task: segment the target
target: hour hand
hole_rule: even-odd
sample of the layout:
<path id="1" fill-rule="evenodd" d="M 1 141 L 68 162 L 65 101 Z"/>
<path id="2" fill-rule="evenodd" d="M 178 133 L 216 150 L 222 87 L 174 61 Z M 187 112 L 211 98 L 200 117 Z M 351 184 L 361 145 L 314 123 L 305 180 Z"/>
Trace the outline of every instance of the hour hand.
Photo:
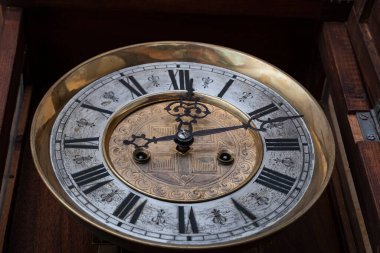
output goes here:
<path id="1" fill-rule="evenodd" d="M 303 115 L 297 115 L 295 116 L 291 116 L 279 117 L 272 119 L 268 118 L 267 120 L 261 120 L 254 117 L 251 117 L 247 123 L 244 123 L 240 125 L 225 127 L 211 129 L 199 130 L 192 133 L 193 137 L 203 136 L 221 133 L 235 130 L 240 129 L 250 129 L 256 131 L 266 131 L 265 125 L 277 122 L 282 122 L 287 120 L 296 118 L 303 117 Z M 261 123 L 259 128 L 254 127 L 251 123 L 254 119 Z"/>
<path id="2" fill-rule="evenodd" d="M 154 143 L 156 144 L 157 142 L 166 141 L 170 141 L 175 139 L 176 137 L 176 135 L 172 135 L 160 137 L 157 138 L 153 136 L 152 138 L 147 138 L 145 134 L 140 134 L 142 135 L 132 135 L 130 139 L 124 140 L 123 139 L 123 144 L 126 145 L 133 145 L 136 149 L 139 148 L 148 148 L 149 144 Z"/>
<path id="3" fill-rule="evenodd" d="M 181 129 L 174 135 L 170 135 L 166 136 L 158 137 L 147 138 L 145 134 L 137 135 L 132 135 L 130 139 L 123 140 L 123 144 L 128 146 L 129 145 L 133 145 L 135 149 L 144 148 L 148 148 L 149 144 L 153 143 L 157 144 L 158 142 L 169 141 L 174 141 L 177 145 L 177 150 L 182 153 L 188 152 L 187 151 L 191 148 L 189 148 L 193 142 L 194 140 L 191 131 Z"/>
<path id="4" fill-rule="evenodd" d="M 193 83 L 193 79 L 190 79 L 189 85 L 187 87 L 187 96 L 183 97 L 177 101 L 174 101 L 168 104 L 164 109 L 169 114 L 175 117 L 177 122 L 188 124 L 197 123 L 198 119 L 204 118 L 211 113 L 208 107 L 204 104 L 199 102 L 199 99 L 194 98 L 192 83 Z"/>

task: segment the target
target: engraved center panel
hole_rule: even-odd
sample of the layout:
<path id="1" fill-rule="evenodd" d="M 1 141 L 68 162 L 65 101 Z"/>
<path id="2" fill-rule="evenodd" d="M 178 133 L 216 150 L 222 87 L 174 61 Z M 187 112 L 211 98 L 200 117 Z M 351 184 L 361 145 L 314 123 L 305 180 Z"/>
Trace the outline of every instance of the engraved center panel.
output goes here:
<path id="1" fill-rule="evenodd" d="M 106 152 L 113 171 L 129 186 L 149 196 L 168 201 L 183 202 L 195 202 L 218 198 L 234 191 L 246 184 L 256 173 L 261 163 L 262 157 L 262 142 L 258 133 L 251 130 L 239 129 L 222 133 L 212 134 L 205 136 L 195 136 L 194 141 L 189 151 L 183 154 L 176 150 L 177 145 L 173 140 L 154 143 L 150 143 L 146 149 L 150 154 L 150 160 L 144 164 L 134 162 L 133 153 L 135 149 L 132 145 L 124 145 L 123 140 L 131 139 L 133 135 L 144 135 L 149 138 L 166 136 L 176 134 L 178 123 L 176 118 L 165 110 L 170 102 L 164 102 L 147 106 L 128 115 L 116 125 L 108 141 L 108 148 Z M 225 110 L 213 105 L 204 103 L 211 113 L 206 117 L 197 119 L 197 122 L 192 124 L 194 131 L 241 125 L 241 121 L 232 114 Z M 228 165 L 218 161 L 218 154 L 222 151 L 226 151 L 234 156 L 234 161 Z"/>

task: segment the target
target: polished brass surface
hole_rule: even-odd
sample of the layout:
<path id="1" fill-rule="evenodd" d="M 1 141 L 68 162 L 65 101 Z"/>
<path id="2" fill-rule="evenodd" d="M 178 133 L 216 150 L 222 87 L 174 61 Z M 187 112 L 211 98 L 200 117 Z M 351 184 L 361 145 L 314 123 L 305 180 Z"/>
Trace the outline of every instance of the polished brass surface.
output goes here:
<path id="1" fill-rule="evenodd" d="M 123 181 L 131 187 L 147 195 L 168 201 L 185 202 L 203 201 L 220 197 L 235 191 L 249 181 L 256 173 L 261 163 L 263 146 L 259 134 L 250 130 L 240 129 L 228 132 L 205 136 L 195 138 L 190 150 L 184 154 L 176 152 L 176 143 L 172 141 L 153 143 L 148 146 L 151 157 L 150 161 L 144 164 L 136 163 L 133 159 L 134 146 L 123 144 L 123 140 L 130 138 L 132 134 L 139 135 L 144 134 L 148 137 L 158 137 L 176 134 L 178 124 L 173 116 L 168 114 L 165 108 L 170 102 L 163 102 L 144 107 L 128 115 L 117 124 L 115 128 L 105 131 L 112 133 L 106 143 L 106 155 L 110 162 L 110 166 Z M 241 125 L 241 121 L 232 114 L 225 110 L 210 104 L 205 104 L 212 113 L 206 117 L 193 124 L 194 131 L 222 127 Z M 220 151 L 228 149 L 236 158 L 236 163 L 226 164 L 221 164 L 217 158 Z"/>
<path id="2" fill-rule="evenodd" d="M 209 248 L 217 248 L 239 244 L 259 239 L 283 228 L 301 216 L 314 204 L 325 188 L 331 175 L 335 157 L 335 147 L 330 127 L 322 110 L 312 96 L 295 80 L 275 67 L 257 58 L 235 50 L 213 45 L 189 42 L 155 42 L 125 47 L 111 51 L 93 58 L 76 67 L 65 75 L 52 86 L 44 97 L 36 110 L 31 129 L 31 149 L 36 167 L 45 184 L 55 196 L 68 210 L 94 229 L 115 237 L 117 241 L 134 242 L 161 248 L 177 248 L 178 246 L 156 243 L 136 238 L 132 238 L 108 227 L 84 214 L 67 195 L 60 186 L 54 174 L 50 160 L 49 149 L 49 139 L 53 123 L 59 112 L 72 96 L 89 83 L 113 71 L 130 66 L 147 63 L 165 61 L 183 61 L 204 63 L 226 68 L 243 74 L 253 78 L 263 83 L 275 91 L 292 104 L 299 114 L 303 115 L 312 137 L 315 149 L 316 161 L 313 179 L 307 191 L 301 201 L 276 225 L 262 230 L 256 236 L 221 244 L 212 244 L 205 246 Z M 186 246 L 186 249 L 196 249 L 205 247 L 200 245 Z"/>

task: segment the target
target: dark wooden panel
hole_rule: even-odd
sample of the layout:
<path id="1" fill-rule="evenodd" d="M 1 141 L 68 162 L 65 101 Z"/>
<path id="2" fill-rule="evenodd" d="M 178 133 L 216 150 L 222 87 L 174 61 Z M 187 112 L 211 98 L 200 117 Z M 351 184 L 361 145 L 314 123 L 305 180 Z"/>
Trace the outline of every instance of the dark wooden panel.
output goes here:
<path id="1" fill-rule="evenodd" d="M 356 182 L 359 189 L 358 193 L 361 198 L 360 198 L 364 216 L 366 219 L 366 223 L 372 246 L 375 252 L 380 252 L 380 172 L 379 168 L 380 162 L 380 142 L 371 142 L 365 141 L 357 143 L 359 158 L 353 172 L 357 180 Z"/>
<path id="2" fill-rule="evenodd" d="M 354 9 L 357 14 L 357 18 L 359 21 L 363 21 L 367 19 L 371 11 L 374 1 L 378 1 L 376 0 L 355 0 L 354 3 Z"/>
<path id="3" fill-rule="evenodd" d="M 333 105 L 331 94 L 328 94 L 326 104 L 326 113 L 333 131 L 336 148 L 335 168 L 333 172 L 330 184 L 334 190 L 330 193 L 334 197 L 333 204 L 336 206 L 335 209 L 339 214 L 339 218 L 341 226 L 348 252 L 372 252 L 371 246 L 369 242 L 368 236 L 358 198 L 349 164 L 348 162 L 347 155 L 343 142 L 339 125 L 337 121 L 337 117 L 335 109 Z"/>
<path id="4" fill-rule="evenodd" d="M 0 141 L 1 139 L 0 148 L 0 178 L 2 177 L 8 151 L 10 129 L 15 107 L 17 91 L 19 86 L 18 84 L 20 79 L 22 55 L 22 44 L 20 41 L 20 31 L 22 11 L 16 8 L 4 8 L 3 26 L 0 29 Z"/>
<path id="5" fill-rule="evenodd" d="M 326 74 L 329 81 L 331 81 L 334 99 L 340 108 L 339 112 L 342 117 L 348 113 L 365 110 L 369 109 L 367 98 L 363 85 L 358 67 L 355 59 L 350 41 L 345 25 L 342 23 L 332 23 L 325 23 L 323 27 L 320 39 L 320 51 Z"/>
<path id="6" fill-rule="evenodd" d="M 31 97 L 31 87 L 27 86 L 20 94 L 20 101 L 19 108 L 17 108 L 17 116 L 18 120 L 13 121 L 12 128 L 16 129 L 16 131 L 12 131 L 11 139 L 11 143 L 8 151 L 11 158 L 5 169 L 2 181 L 3 183 L 1 188 L 0 199 L 0 253 L 6 251 L 3 251 L 7 235 L 7 229 L 10 221 L 13 199 L 18 172 L 23 153 L 23 143 L 27 143 L 24 137 L 27 126 L 26 126 L 29 113 L 29 108 Z"/>
<path id="7" fill-rule="evenodd" d="M 380 44 L 380 40 L 375 42 L 367 23 L 360 23 L 357 19 L 357 13 L 353 10 L 350 16 L 348 21 L 347 26 L 351 40 L 352 45 L 359 64 L 363 79 L 364 79 L 366 88 L 368 92 L 368 96 L 370 99 L 373 105 L 379 101 L 380 97 L 380 57 L 379 53 L 376 48 L 375 44 Z M 380 26 L 376 29 L 380 30 Z"/>
<path id="8" fill-rule="evenodd" d="M 369 104 L 366 100 L 366 96 L 360 96 L 361 106 L 353 106 L 349 111 L 347 107 L 347 99 L 351 98 L 347 93 L 344 86 L 346 86 L 345 80 L 356 80 L 354 89 L 361 90 L 365 95 L 364 88 L 364 83 L 360 78 L 361 74 L 365 76 L 366 72 L 360 72 L 357 64 L 361 64 L 361 58 L 358 57 L 359 63 L 356 62 L 354 52 L 352 49 L 346 28 L 343 24 L 333 24 L 329 23 L 324 26 L 323 35 L 320 46 L 324 65 L 326 70 L 328 84 L 331 88 L 333 97 L 333 102 L 337 112 L 337 117 L 348 159 L 352 172 L 354 181 L 363 212 L 364 219 L 368 229 L 373 250 L 379 252 L 378 236 L 380 235 L 378 217 L 378 208 L 374 204 L 378 200 L 379 192 L 373 192 L 376 187 L 374 185 L 378 183 L 379 178 L 375 175 L 371 175 L 366 171 L 370 166 L 372 170 L 378 170 L 378 166 L 379 162 L 373 162 L 374 158 L 378 159 L 379 151 L 367 146 L 369 142 L 364 142 L 361 133 L 355 114 L 363 110 L 369 109 Z M 340 69 L 346 65 L 351 66 L 351 71 L 340 72 Z M 350 57 L 334 57 L 334 53 L 346 54 Z M 344 37 L 348 46 L 337 42 L 341 41 Z M 342 48 L 346 48 L 346 52 L 342 52 Z M 341 60 L 331 60 L 335 58 Z"/>
<path id="9" fill-rule="evenodd" d="M 8 247 L 6 252 L 19 253 L 27 252 L 32 253 L 48 252 L 93 253 L 97 252 L 97 246 L 91 244 L 92 238 L 92 234 L 81 225 L 73 221 L 63 208 L 47 189 L 39 177 L 32 163 L 31 157 L 27 149 L 22 169 L 19 174 L 19 181 L 17 191 L 16 203 L 12 220 L 12 224 L 8 241 Z M 310 253 L 331 252 L 337 253 L 344 252 L 342 244 L 340 231 L 336 219 L 336 214 L 332 206 L 333 206 L 327 190 L 313 207 L 303 216 L 293 224 L 277 233 L 270 238 L 258 243 L 254 243 L 252 247 L 259 252 L 283 253 L 285 249 L 287 253 L 295 253 L 306 252 Z"/>
<path id="10" fill-rule="evenodd" d="M 49 0 L 3 0 L 4 5 L 20 6 L 27 7 L 43 7 L 66 8 L 89 10 L 121 10 L 125 11 L 127 15 L 139 12 L 146 12 L 155 13 L 159 12 L 181 14 L 181 13 L 190 14 L 206 14 L 229 15 L 252 15 L 278 17 L 287 17 L 310 18 L 317 19 L 321 17 L 322 8 L 327 1 L 323 0 L 269 0 L 265 1 L 259 0 L 236 0 L 232 1 L 226 0 L 211 0 L 205 1 L 183 0 L 171 1 L 173 0 L 147 0 L 143 2 L 136 0 L 130 0 L 126 1 L 120 0 L 96 1 L 96 5 L 92 0 Z"/>
<path id="11" fill-rule="evenodd" d="M 3 10 L 1 4 L 0 6 L 0 32 L 1 32 L 3 25 Z"/>
<path id="12" fill-rule="evenodd" d="M 17 187 L 17 194 L 15 198 L 15 204 L 10 228 L 7 249 L 3 252 L 10 252 L 14 253 L 21 252 L 39 253 L 44 252 L 97 253 L 97 246 L 91 244 L 92 240 L 92 234 L 79 224 L 74 221 L 58 203 L 58 202 L 49 191 L 40 178 L 34 166 L 28 145 L 26 149 L 22 168 L 19 172 L 19 177 Z"/>
<path id="13" fill-rule="evenodd" d="M 369 29 L 373 38 L 374 43 L 377 49 L 378 53 L 380 52 L 380 0 L 376 0 L 372 8 L 370 15 L 368 19 L 368 23 Z"/>
<path id="14" fill-rule="evenodd" d="M 236 16 L 183 15 L 174 13 L 170 15 L 156 14 L 137 14 L 131 13 L 127 15 L 123 12 L 117 11 L 107 11 L 97 12 L 65 10 L 37 9 L 28 9 L 26 13 L 26 19 L 31 79 L 37 89 L 41 89 L 41 95 L 62 75 L 77 64 L 95 55 L 111 49 L 136 43 L 163 40 L 174 40 L 197 41 L 222 45 L 250 53 L 267 61 L 277 66 L 296 78 L 317 96 L 321 93 L 322 86 L 314 84 L 314 79 L 310 79 L 310 73 L 313 69 L 312 60 L 315 55 L 319 27 L 319 23 L 311 20 L 297 19 L 285 19 Z"/>

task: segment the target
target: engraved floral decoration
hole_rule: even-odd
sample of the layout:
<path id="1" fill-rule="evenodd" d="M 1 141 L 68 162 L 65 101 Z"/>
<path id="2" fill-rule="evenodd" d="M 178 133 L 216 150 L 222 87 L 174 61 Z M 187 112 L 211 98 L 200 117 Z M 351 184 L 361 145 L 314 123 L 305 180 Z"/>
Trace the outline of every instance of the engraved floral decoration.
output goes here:
<path id="1" fill-rule="evenodd" d="M 241 187 L 253 177 L 261 161 L 261 141 L 256 132 L 243 129 L 206 136 L 196 137 L 190 151 L 184 155 L 176 151 L 176 144 L 172 141 L 150 144 L 148 149 L 152 158 L 145 164 L 138 164 L 133 161 L 132 154 L 134 147 L 130 145 L 123 145 L 123 140 L 132 136 L 137 137 L 143 134 L 149 137 L 156 136 L 164 136 L 176 133 L 178 123 L 167 112 L 165 108 L 173 108 L 174 103 L 165 102 L 148 106 L 129 115 L 117 125 L 110 138 L 108 150 L 109 158 L 117 175 L 131 187 L 146 194 L 160 199 L 182 201 L 198 201 L 216 198 L 227 194 Z M 198 122 L 194 126 L 194 130 L 236 125 L 241 122 L 230 113 L 215 106 L 207 104 L 209 112 L 207 118 L 197 118 Z M 236 158 L 231 165 L 223 165 L 217 161 L 217 154 L 220 149 L 229 149 Z M 222 217 L 219 222 L 224 222 Z"/>

